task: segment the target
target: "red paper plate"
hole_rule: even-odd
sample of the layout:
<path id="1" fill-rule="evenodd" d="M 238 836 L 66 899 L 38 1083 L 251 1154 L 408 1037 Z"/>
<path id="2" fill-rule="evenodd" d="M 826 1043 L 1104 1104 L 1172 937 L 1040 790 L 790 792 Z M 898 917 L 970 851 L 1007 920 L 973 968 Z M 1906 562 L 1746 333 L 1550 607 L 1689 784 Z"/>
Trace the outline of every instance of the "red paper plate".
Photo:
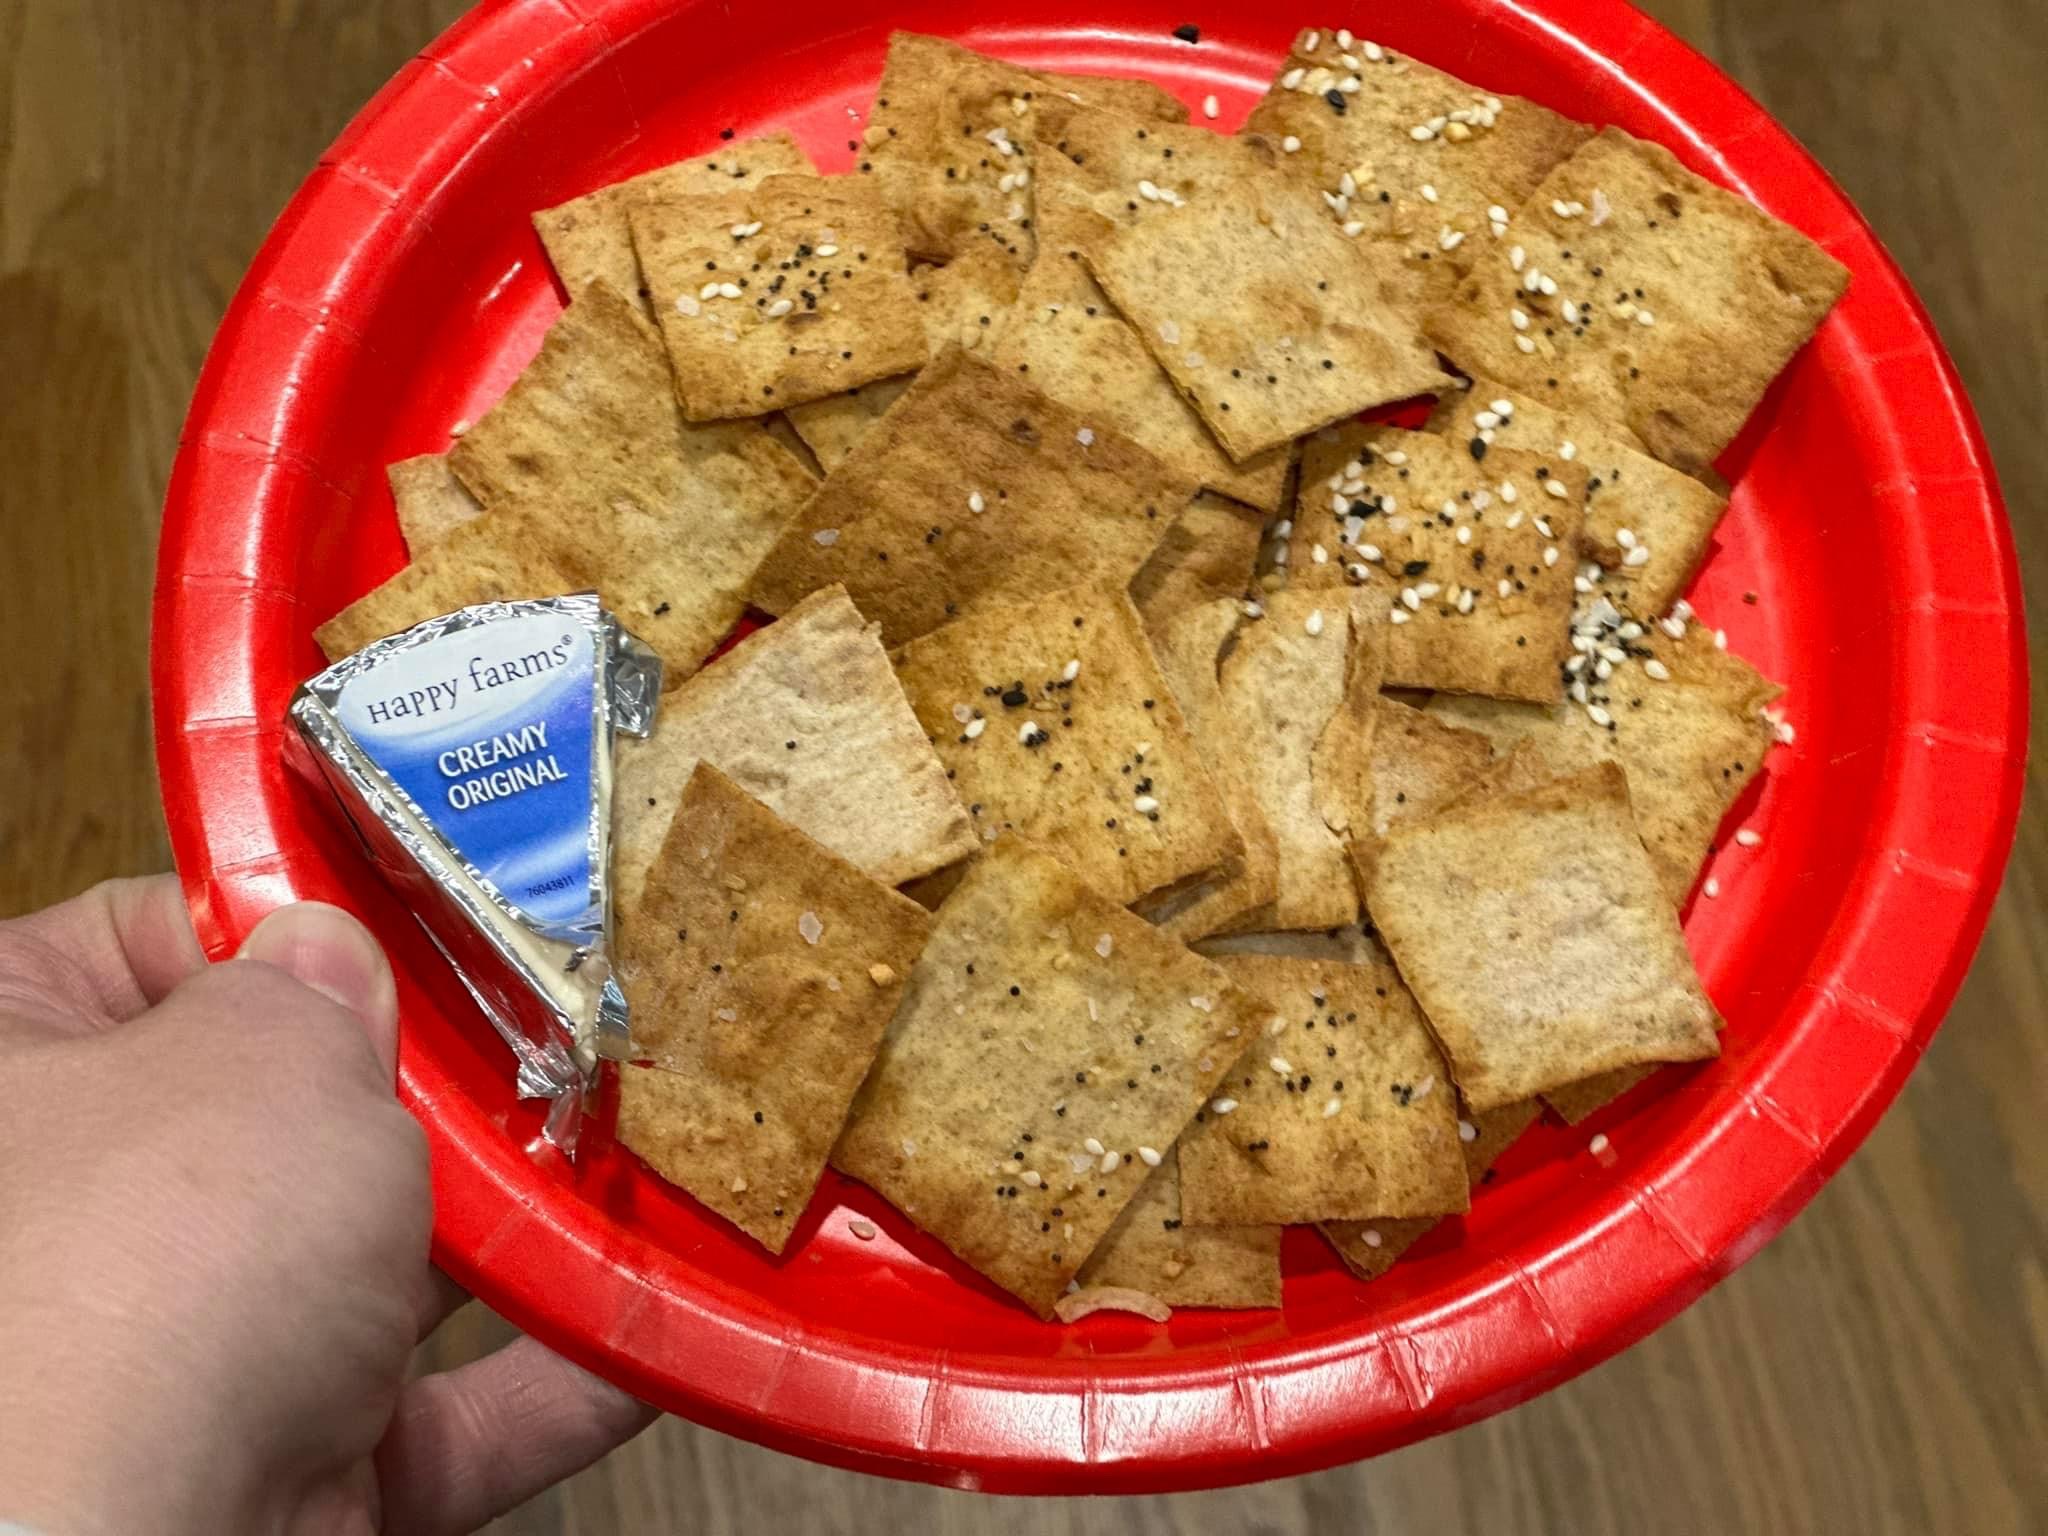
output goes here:
<path id="1" fill-rule="evenodd" d="M 288 207 L 228 312 L 199 385 L 167 502 L 155 609 L 154 680 L 161 784 L 178 863 L 203 940 L 222 955 L 276 904 L 316 896 L 360 911 L 391 947 L 405 1009 L 399 1086 L 432 1138 L 439 1261 L 534 1336 L 668 1409 L 768 1444 L 869 1470 L 1008 1491 L 1161 1490 L 1296 1473 L 1385 1449 L 1491 1413 L 1565 1379 L 1648 1332 L 1757 1250 L 1843 1161 L 1897 1091 L 1950 1001 L 1983 926 L 2014 831 L 2025 739 L 2024 653 L 2014 557 L 1980 432 L 1926 317 L 1866 226 L 1818 167 L 1734 85 L 1652 23 L 1614 0 L 1397 0 L 1350 18 L 1267 4 L 1011 1 L 1001 21 L 969 26 L 939 3 L 787 3 L 774 11 L 682 0 L 509 0 L 474 12 L 399 74 L 344 133 Z M 1694 901 L 1686 931 L 1729 1025 L 1719 1062 L 1662 1078 L 1606 1115 L 1600 1156 L 1580 1132 L 1541 1131 L 1519 1146 L 1472 1209 L 1374 1286 L 1354 1283 L 1309 1233 L 1289 1234 L 1282 1310 L 1043 1325 L 958 1265 L 870 1193 L 829 1176 L 789 1254 L 778 1262 L 617 1151 L 594 1148 L 573 1172 L 529 1158 L 539 1111 L 514 1099 L 511 1059 L 328 812 L 287 774 L 278 751 L 290 688 L 321 665 L 311 627 L 403 563 L 382 466 L 448 444 L 452 425 L 483 413 L 529 357 L 560 303 L 527 212 L 714 143 L 720 130 L 792 129 L 828 170 L 849 166 L 892 24 L 951 34 L 1024 63 L 1151 76 L 1193 102 L 1215 92 L 1230 129 L 1262 90 L 1295 25 L 1349 20 L 1385 42 L 1480 83 L 1649 137 L 1808 232 L 1853 270 L 1854 286 L 1726 461 L 1735 500 L 1692 600 L 1738 651 L 1784 683 L 1796 733 L 1739 813 L 1765 840 L 1714 857 L 1721 897 Z M 849 1210 L 881 1228 L 871 1243 L 849 1234 Z"/>

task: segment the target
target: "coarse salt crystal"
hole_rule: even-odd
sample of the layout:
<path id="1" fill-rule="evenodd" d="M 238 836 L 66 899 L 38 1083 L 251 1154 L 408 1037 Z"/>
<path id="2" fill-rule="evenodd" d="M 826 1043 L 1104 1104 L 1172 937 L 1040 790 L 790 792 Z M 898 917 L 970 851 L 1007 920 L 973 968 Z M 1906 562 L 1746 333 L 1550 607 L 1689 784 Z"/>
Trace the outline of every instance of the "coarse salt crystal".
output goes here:
<path id="1" fill-rule="evenodd" d="M 813 911 L 806 910 L 800 915 L 797 926 L 800 934 L 808 944 L 815 945 L 820 941 L 824 930 L 822 922 Z"/>

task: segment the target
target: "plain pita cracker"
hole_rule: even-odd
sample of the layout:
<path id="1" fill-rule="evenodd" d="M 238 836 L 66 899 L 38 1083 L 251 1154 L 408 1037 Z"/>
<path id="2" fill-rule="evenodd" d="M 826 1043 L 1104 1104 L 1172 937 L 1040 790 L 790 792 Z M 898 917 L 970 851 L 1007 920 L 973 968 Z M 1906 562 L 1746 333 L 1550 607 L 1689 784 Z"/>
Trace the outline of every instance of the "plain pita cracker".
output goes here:
<path id="1" fill-rule="evenodd" d="M 593 587 L 627 628 L 662 654 L 670 687 L 689 675 L 728 633 L 744 609 L 743 591 L 761 559 L 814 483 L 798 462 L 754 422 L 691 428 L 677 409 L 659 336 L 618 294 L 593 286 L 554 323 L 535 358 L 502 399 L 449 450 L 450 468 L 496 517 L 515 505 L 530 511 L 543 547 L 577 587 Z"/>
<path id="2" fill-rule="evenodd" d="M 1280 1252 L 1282 1229 L 1273 1225 L 1195 1227 L 1182 1220 L 1179 1157 L 1170 1151 L 1148 1177 L 1076 1277 L 1084 1296 L 1098 1288 L 1132 1289 L 1172 1307 L 1260 1308 L 1280 1306 L 1282 1291 Z"/>
<path id="3" fill-rule="evenodd" d="M 866 152 L 859 168 L 874 175 L 902 224 L 904 241 L 915 256 L 946 261 L 978 247 L 993 247 L 1021 268 L 1033 257 L 1031 173 L 1036 109 L 1048 100 L 1068 103 L 1075 97 L 1157 120 L 1184 121 L 1187 110 L 1164 92 L 1140 82 L 1042 76 L 935 37 L 897 31 L 892 34 L 883 76 L 863 140 Z"/>
<path id="4" fill-rule="evenodd" d="M 1121 587 L 1104 584 L 1056 593 L 1031 601 L 986 603 L 969 616 L 909 643 L 894 658 L 903 690 L 984 843 L 1019 835 L 1050 850 L 1097 889 L 1123 903 L 1188 882 L 1243 856 L 1243 847 L 1144 634 L 1138 614 Z"/>
<path id="5" fill-rule="evenodd" d="M 628 298 L 643 314 L 652 317 L 629 227 L 627 210 L 636 202 L 723 193 L 772 175 L 817 173 L 815 165 L 788 134 L 780 133 L 734 143 L 603 187 L 532 216 L 533 223 L 565 292 L 574 297 L 597 281 Z"/>
<path id="6" fill-rule="evenodd" d="M 1616 761 L 1626 771 L 1634 816 L 1668 897 L 1684 900 L 1728 810 L 1760 770 L 1774 738 L 1774 725 L 1761 713 L 1781 691 L 1738 657 L 1717 648 L 1707 630 L 1691 625 L 1678 640 L 1654 626 L 1621 646 L 1628 653 L 1609 678 L 1590 685 L 1585 706 L 1571 699 L 1548 710 L 1439 695 L 1428 712 L 1441 721 L 1488 734 L 1502 750 L 1520 744 L 1526 769 L 1519 782 L 1577 773 L 1600 761 Z M 1669 675 L 1660 680 L 1645 669 L 1653 661 Z M 1605 725 L 1591 714 L 1587 705 L 1603 710 Z"/>
<path id="7" fill-rule="evenodd" d="M 427 454 L 389 464 L 386 471 L 401 531 L 409 552 L 416 556 L 423 548 L 459 527 L 480 517 L 485 509 L 449 469 L 445 454 Z"/>
<path id="8" fill-rule="evenodd" d="M 1515 234 L 1507 219 L 1550 170 L 1588 139 L 1592 130 L 1519 97 L 1497 95 L 1363 38 L 1344 43 L 1333 29 L 1299 32 L 1268 93 L 1251 112 L 1245 129 L 1277 143 L 1297 143 L 1287 163 L 1327 195 L 1334 219 L 1356 238 L 1384 249 L 1399 262 L 1398 290 L 1407 298 L 1442 289 L 1481 251 Z"/>
<path id="9" fill-rule="evenodd" d="M 660 1173 L 779 1254 L 807 1203 L 932 924 L 925 911 L 802 834 L 706 763 L 693 773 L 646 893 L 641 922 L 621 938 L 621 978 L 633 1007 L 633 1049 L 653 1067 L 621 1070 L 618 1139 Z"/>
<path id="10" fill-rule="evenodd" d="M 637 202 L 628 209 L 635 245 L 686 417 L 694 421 L 753 416 L 829 396 L 919 367 L 927 355 L 924 327 L 893 220 L 874 185 L 857 178 L 771 175 L 749 189 L 713 196 Z"/>
<path id="11" fill-rule="evenodd" d="M 1618 1067 L 1713 1057 L 1719 1018 L 1698 980 L 1676 917 L 1630 815 L 1627 781 L 1619 766 L 1608 762 L 1577 776 L 1519 794 L 1495 797 L 1393 828 L 1364 877 L 1367 908 L 1424 1010 L 1470 1108 L 1486 1110 Z"/>
<path id="12" fill-rule="evenodd" d="M 372 642 L 458 608 L 485 602 L 553 596 L 577 590 L 581 583 L 555 560 L 550 546 L 551 522 L 527 508 L 498 508 L 461 526 L 429 546 L 405 568 L 316 628 L 315 637 L 330 662 L 352 654 Z"/>
<path id="13" fill-rule="evenodd" d="M 1372 740 L 1369 797 L 1364 814 L 1352 817 L 1350 848 L 1355 867 L 1363 871 L 1374 857 L 1378 842 L 1399 822 L 1434 812 L 1482 780 L 1493 766 L 1494 743 L 1488 735 L 1456 726 L 1382 694 L 1376 702 Z"/>
<path id="14" fill-rule="evenodd" d="M 1205 491 L 1195 497 L 1132 580 L 1129 589 L 1150 631 L 1156 636 L 1182 614 L 1217 601 L 1241 599 L 1251 588 L 1265 523 L 1259 510 Z"/>
<path id="15" fill-rule="evenodd" d="M 1222 704 L 1219 673 L 1221 655 L 1234 636 L 1241 616 L 1237 602 L 1222 598 L 1182 612 L 1152 634 L 1153 647 L 1161 669 L 1184 714 L 1195 747 L 1218 786 L 1228 816 L 1244 848 L 1209 878 L 1182 887 L 1163 902 L 1145 907 L 1142 915 L 1184 941 L 1217 931 L 1238 918 L 1272 902 L 1278 891 L 1278 845 L 1253 788 L 1248 768 L 1254 744 L 1239 740 Z"/>
<path id="16" fill-rule="evenodd" d="M 974 247 L 944 266 L 914 265 L 909 278 L 930 354 L 936 356 L 953 343 L 968 351 L 991 351 L 1003 329 L 1018 290 L 1019 274 L 1014 264 L 992 248 Z M 904 374 L 790 408 L 791 423 L 828 472 L 844 460 L 862 435 L 906 392 L 914 375 Z"/>
<path id="17" fill-rule="evenodd" d="M 1343 591 L 1272 594 L 1261 619 L 1242 628 L 1220 671 L 1221 703 L 1234 740 L 1245 744 L 1252 792 L 1277 841 L 1278 887 L 1274 902 L 1238 921 L 1238 926 L 1266 930 L 1335 928 L 1358 919 L 1358 900 L 1344 851 L 1343 825 L 1361 792 L 1362 776 L 1369 774 L 1370 726 L 1384 661 L 1385 625 L 1366 619 L 1367 603 Z"/>
<path id="18" fill-rule="evenodd" d="M 876 880 L 893 887 L 971 854 L 976 844 L 967 816 L 906 700 L 874 631 L 838 586 L 816 593 L 780 621 L 751 635 L 663 699 L 648 739 L 623 738 L 617 746 L 613 888 L 623 925 L 637 922 L 640 892 L 700 760 L 711 763 L 779 816 Z"/>
<path id="19" fill-rule="evenodd" d="M 1387 684 L 1545 702 L 1563 691 L 1559 668 L 1570 651 L 1570 622 L 1587 476 L 1582 466 L 1553 457 L 1496 449 L 1476 463 L 1466 448 L 1436 435 L 1354 424 L 1311 438 L 1304 448 L 1295 537 L 1326 529 L 1335 546 L 1331 563 L 1292 568 L 1290 585 L 1328 586 L 1361 581 L 1388 604 Z"/>
<path id="20" fill-rule="evenodd" d="M 1230 186 L 1118 231 L 1087 254 L 1094 275 L 1168 375 L 1237 462 L 1367 409 L 1440 389 L 1446 382 L 1430 346 L 1387 298 L 1372 252 L 1345 238 L 1314 201 L 1287 176 Z"/>
<path id="21" fill-rule="evenodd" d="M 1058 202 L 1057 188 L 1076 174 L 1061 155 L 1040 156 L 1038 253 L 1018 296 L 1016 312 L 993 357 L 997 367 L 1027 373 L 1037 387 L 1076 410 L 1129 435 L 1174 470 L 1208 488 L 1270 512 L 1280 506 L 1288 470 L 1289 449 L 1283 445 L 1238 466 L 1153 359 L 1142 340 L 1102 292 L 1078 256 L 1072 213 Z"/>
<path id="22" fill-rule="evenodd" d="M 768 612 L 782 612 L 813 590 L 840 581 L 893 647 L 939 627 L 983 597 L 1042 594 L 1099 577 L 1128 583 L 1195 492 L 1138 445 L 1041 396 L 1016 374 L 1000 372 L 954 348 L 924 369 L 910 390 L 819 487 L 763 563 L 751 597 Z"/>
<path id="23" fill-rule="evenodd" d="M 1382 1218 L 1365 1221 L 1320 1223 L 1318 1228 L 1346 1267 L 1360 1280 L 1370 1281 L 1385 1273 L 1415 1242 L 1438 1225 L 1441 1217 L 1410 1218 Z M 1537 1100 L 1526 1100 L 1460 1119 L 1461 1140 L 1469 1127 L 1472 1135 L 1461 1142 L 1468 1181 L 1476 1189 L 1511 1144 L 1518 1139 L 1538 1117 L 1541 1107 Z"/>
<path id="24" fill-rule="evenodd" d="M 1059 861 L 1017 839 L 1006 839 L 977 859 L 941 911 L 832 1161 L 842 1172 L 867 1183 L 968 1263 L 1044 1316 L 1144 1182 L 1153 1156 L 1162 1159 L 1240 1047 L 1267 1028 L 1270 1010 L 1204 961 L 1089 887 Z"/>
<path id="25" fill-rule="evenodd" d="M 1656 457 L 1687 471 L 1704 470 L 1733 439 L 1772 381 L 1813 333 L 1848 284 L 1847 270 L 1801 233 L 1685 169 L 1669 151 L 1608 127 L 1552 172 L 1514 215 L 1512 242 L 1495 242 L 1427 322 L 1432 339 L 1465 372 L 1488 376 L 1571 415 L 1624 427 Z M 1527 318 L 1526 330 L 1511 323 L 1517 310 Z"/>
<path id="26" fill-rule="evenodd" d="M 1194 1225 L 1282 1224 L 1379 1216 L 1431 1216 L 1464 1211 L 1469 1193 L 1458 1133 L 1456 1096 L 1422 1014 L 1389 960 L 1382 955 L 1369 965 L 1343 965 L 1246 955 L 1219 962 L 1236 983 L 1281 1014 L 1282 1030 L 1250 1043 L 1181 1141 L 1182 1206 Z"/>
<path id="27" fill-rule="evenodd" d="M 1584 552 L 1606 569 L 1605 586 L 1614 600 L 1644 615 L 1662 615 L 1681 596 L 1705 555 L 1728 501 L 1717 489 L 1642 452 L 1597 423 L 1574 420 L 1530 398 L 1481 379 L 1464 393 L 1443 396 L 1427 428 L 1465 446 L 1467 453 L 1497 445 L 1570 458 L 1587 472 Z"/>

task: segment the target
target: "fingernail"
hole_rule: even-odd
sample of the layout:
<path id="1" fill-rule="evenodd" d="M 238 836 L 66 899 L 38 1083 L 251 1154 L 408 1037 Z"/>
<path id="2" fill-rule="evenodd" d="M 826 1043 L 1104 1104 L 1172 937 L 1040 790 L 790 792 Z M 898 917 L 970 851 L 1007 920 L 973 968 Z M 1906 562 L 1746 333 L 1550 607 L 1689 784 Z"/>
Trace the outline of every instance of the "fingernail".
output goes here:
<path id="1" fill-rule="evenodd" d="M 276 910 L 256 925 L 239 952 L 239 957 L 272 965 L 360 1016 L 375 1039 L 386 1038 L 396 1027 L 396 992 L 388 962 L 374 938 L 354 917 L 338 908 L 320 902 L 302 902 Z"/>

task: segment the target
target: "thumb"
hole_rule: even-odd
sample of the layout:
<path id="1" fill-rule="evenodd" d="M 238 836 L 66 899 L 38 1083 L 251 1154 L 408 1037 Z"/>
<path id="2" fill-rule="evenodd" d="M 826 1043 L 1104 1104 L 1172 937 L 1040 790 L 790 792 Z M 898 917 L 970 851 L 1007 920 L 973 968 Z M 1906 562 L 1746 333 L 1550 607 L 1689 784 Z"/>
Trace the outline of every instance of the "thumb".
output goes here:
<path id="1" fill-rule="evenodd" d="M 368 930 L 349 913 L 323 902 L 302 902 L 273 911 L 254 928 L 237 957 L 273 966 L 347 1009 L 361 1021 L 387 1076 L 395 1072 L 397 1045 L 397 1000 L 394 980 L 386 957 Z"/>

